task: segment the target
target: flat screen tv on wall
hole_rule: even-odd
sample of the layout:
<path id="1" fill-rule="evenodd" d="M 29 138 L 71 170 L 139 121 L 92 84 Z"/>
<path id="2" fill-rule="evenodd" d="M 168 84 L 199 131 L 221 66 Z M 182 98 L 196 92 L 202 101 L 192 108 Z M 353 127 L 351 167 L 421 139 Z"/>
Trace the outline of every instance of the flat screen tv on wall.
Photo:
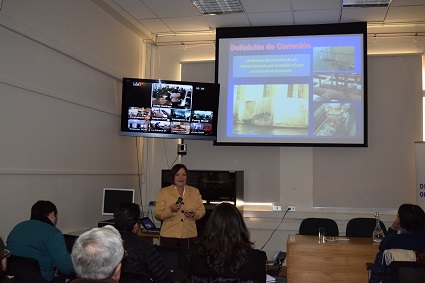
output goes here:
<path id="1" fill-rule="evenodd" d="M 220 99 L 216 145 L 280 145 L 303 146 L 345 146 L 362 147 L 367 146 L 367 26 L 365 22 L 356 23 L 233 28 L 218 28 L 216 32 L 216 82 L 220 84 Z"/>
<path id="2" fill-rule="evenodd" d="M 121 135 L 128 136 L 134 136 L 185 139 L 208 140 L 215 140 L 217 132 L 217 121 L 219 97 L 219 85 L 212 83 L 190 82 L 177 81 L 153 79 L 123 78 L 122 97 L 121 130 Z"/>

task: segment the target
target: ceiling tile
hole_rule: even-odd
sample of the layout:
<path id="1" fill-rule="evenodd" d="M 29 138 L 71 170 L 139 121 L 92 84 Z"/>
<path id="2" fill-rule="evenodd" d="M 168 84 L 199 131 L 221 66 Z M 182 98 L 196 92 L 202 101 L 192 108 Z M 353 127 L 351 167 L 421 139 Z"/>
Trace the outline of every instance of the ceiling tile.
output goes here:
<path id="1" fill-rule="evenodd" d="M 293 25 L 294 22 L 292 12 L 275 12 L 271 13 L 258 13 L 248 14 L 248 17 L 253 27 L 254 26 L 278 25 Z"/>
<path id="2" fill-rule="evenodd" d="M 190 0 L 141 0 L 144 4 L 150 8 L 158 17 L 167 17 L 165 18 L 178 17 L 197 16 L 201 15 L 200 13 Z"/>
<path id="3" fill-rule="evenodd" d="M 387 8 L 383 7 L 371 7 L 367 8 L 357 7 L 351 7 L 349 8 L 344 8 L 342 11 L 341 21 L 343 22 L 358 21 L 379 22 L 383 22 L 385 18 L 387 10 Z"/>
<path id="4" fill-rule="evenodd" d="M 220 15 L 205 17 L 205 19 L 209 25 L 210 26 L 214 28 L 221 27 L 236 27 L 251 26 L 247 15 L 245 14 L 234 14 L 230 15 Z"/>
<path id="5" fill-rule="evenodd" d="M 155 34 L 160 33 L 166 33 L 171 32 L 170 28 L 165 25 L 161 20 L 157 19 L 148 19 L 144 20 L 139 20 L 139 21 L 145 28 L 149 30 L 153 33 Z"/>
<path id="6" fill-rule="evenodd" d="M 202 31 L 209 30 L 209 26 L 207 22 L 204 20 L 202 15 L 198 15 L 200 16 L 193 17 L 171 18 L 163 18 L 164 23 L 171 28 L 174 32 L 195 31 Z"/>
<path id="7" fill-rule="evenodd" d="M 339 22 L 339 11 L 341 10 L 313 10 L 309 11 L 295 11 L 294 14 L 295 24 L 314 24 L 331 23 L 335 23 Z"/>
<path id="8" fill-rule="evenodd" d="M 340 9 L 341 7 L 341 0 L 317 0 L 311 1 L 313 0 L 292 0 L 293 9 L 296 11 L 301 10 L 325 10 Z"/>
<path id="9" fill-rule="evenodd" d="M 361 21 L 366 21 L 374 34 L 378 31 L 387 33 L 396 32 L 425 32 L 425 0 L 392 0 L 390 7 L 354 8 L 345 8 L 341 10 L 341 0 L 240 0 L 246 13 L 228 15 L 202 16 L 190 0 L 101 0 L 126 17 L 125 11 L 129 13 L 128 18 L 133 21 L 137 20 L 145 27 L 153 33 L 184 32 L 206 30 L 210 28 L 276 25 L 309 24 L 316 24 Z"/>
<path id="10" fill-rule="evenodd" d="M 425 1 L 423 0 L 392 0 L 391 4 L 391 7 L 401 6 L 418 5 L 425 5 Z"/>
<path id="11" fill-rule="evenodd" d="M 280 11 L 290 11 L 291 7 L 290 0 L 261 0 L 263 1 L 255 0 L 242 0 L 240 1 L 244 9 L 245 13 L 249 14 L 252 13 L 273 12 Z"/>
<path id="12" fill-rule="evenodd" d="M 386 22 L 398 22 L 419 21 L 423 21 L 425 13 L 425 6 L 407 6 L 405 7 L 397 7 L 391 8 L 387 15 L 386 20 Z"/>
<path id="13" fill-rule="evenodd" d="M 142 3 L 138 0 L 115 0 L 113 1 L 117 4 L 135 18 L 137 19 L 141 19 L 156 18 L 156 16 Z"/>

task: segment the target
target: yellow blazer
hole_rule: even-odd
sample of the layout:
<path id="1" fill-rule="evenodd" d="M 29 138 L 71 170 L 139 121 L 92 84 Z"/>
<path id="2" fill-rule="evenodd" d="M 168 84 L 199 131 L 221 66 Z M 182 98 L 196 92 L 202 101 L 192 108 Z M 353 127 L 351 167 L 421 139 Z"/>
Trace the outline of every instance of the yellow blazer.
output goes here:
<path id="1" fill-rule="evenodd" d="M 162 188 L 159 192 L 156 202 L 155 218 L 158 220 L 163 221 L 161 228 L 160 235 L 164 237 L 179 238 L 191 238 L 197 236 L 196 222 L 194 221 L 201 219 L 205 214 L 205 208 L 203 204 L 201 195 L 198 189 L 194 187 L 186 185 L 183 200 L 183 204 L 180 210 L 174 213 L 170 211 L 170 206 L 175 203 L 180 196 L 174 185 Z M 196 212 L 193 218 L 187 218 L 182 211 L 183 210 Z"/>

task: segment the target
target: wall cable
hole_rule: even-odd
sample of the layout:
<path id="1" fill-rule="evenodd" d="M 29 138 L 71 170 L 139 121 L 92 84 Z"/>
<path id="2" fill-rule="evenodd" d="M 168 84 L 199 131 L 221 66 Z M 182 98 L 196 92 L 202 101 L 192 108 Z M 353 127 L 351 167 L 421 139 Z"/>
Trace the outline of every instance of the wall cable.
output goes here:
<path id="1" fill-rule="evenodd" d="M 285 217 L 287 213 L 290 209 L 288 208 L 284 214 L 280 222 L 276 228 L 274 229 L 269 238 L 266 242 L 260 249 L 260 250 L 264 250 L 263 249 L 267 244 L 270 240 L 275 232 L 279 227 L 282 223 L 285 218 Z"/>

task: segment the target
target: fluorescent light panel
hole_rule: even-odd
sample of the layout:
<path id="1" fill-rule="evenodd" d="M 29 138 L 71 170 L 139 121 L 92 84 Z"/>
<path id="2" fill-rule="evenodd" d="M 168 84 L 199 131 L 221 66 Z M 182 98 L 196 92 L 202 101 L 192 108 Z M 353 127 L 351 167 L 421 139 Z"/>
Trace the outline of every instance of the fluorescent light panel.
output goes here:
<path id="1" fill-rule="evenodd" d="M 193 3 L 202 14 L 218 15 L 221 14 L 227 14 L 244 13 L 243 8 L 239 0 L 193 0 Z"/>
<path id="2" fill-rule="evenodd" d="M 390 5 L 391 0 L 343 0 L 343 7 L 386 7 Z"/>

